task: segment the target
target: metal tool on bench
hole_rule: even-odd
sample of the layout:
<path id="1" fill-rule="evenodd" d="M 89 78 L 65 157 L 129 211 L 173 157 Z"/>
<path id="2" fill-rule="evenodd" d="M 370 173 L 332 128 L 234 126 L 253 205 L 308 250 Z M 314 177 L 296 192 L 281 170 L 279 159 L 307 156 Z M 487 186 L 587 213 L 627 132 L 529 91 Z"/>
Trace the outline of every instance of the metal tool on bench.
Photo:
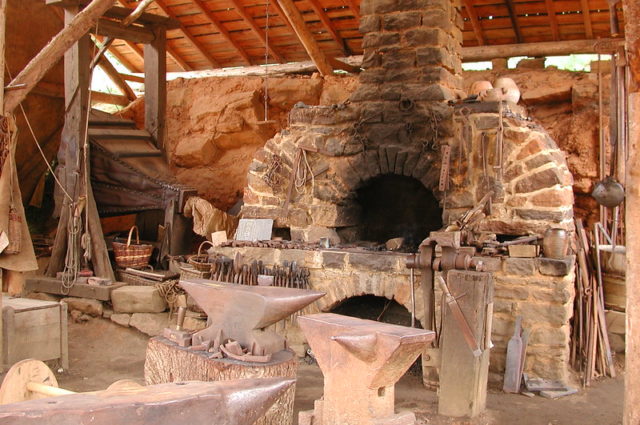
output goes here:
<path id="1" fill-rule="evenodd" d="M 16 363 L 8 372 L 0 388 L 0 423 L 7 425 L 56 425 L 89 423 L 96 425 L 107 425 L 123 423 L 123 417 L 128 425 L 173 425 L 184 422 L 187 417 L 190 425 L 212 424 L 212 411 L 216 416 L 214 422 L 221 425 L 252 425 L 296 382 L 291 379 L 273 378 L 204 382 L 182 382 L 145 386 L 126 380 L 116 382 L 103 391 L 77 393 L 59 388 L 55 377 L 49 368 L 41 361 L 29 359 Z"/>
<path id="2" fill-rule="evenodd" d="M 192 344 L 215 353 L 224 342 L 230 339 L 239 342 L 242 351 L 236 351 L 236 345 L 229 347 L 225 344 L 226 354 L 241 360 L 269 362 L 271 355 L 287 348 L 285 338 L 267 327 L 295 313 L 325 295 L 323 292 L 271 286 L 255 286 L 233 285 L 201 279 L 180 280 L 180 284 L 202 309 L 207 313 L 209 327 L 192 334 Z"/>
<path id="3" fill-rule="evenodd" d="M 183 329 L 184 322 L 186 313 L 186 307 L 180 306 L 177 313 L 177 320 L 175 328 L 165 328 L 163 331 L 163 336 L 173 342 L 174 342 L 180 346 L 186 347 L 191 345 L 192 333 L 189 331 Z"/>
<path id="4" fill-rule="evenodd" d="M 275 265 L 272 267 L 265 267 L 262 262 L 254 260 L 249 263 L 245 260 L 241 254 L 237 253 L 233 259 L 222 256 L 215 258 L 212 264 L 211 275 L 211 280 L 252 286 L 259 285 L 258 277 L 262 275 L 267 276 L 273 276 L 273 286 L 303 289 L 309 288 L 308 280 L 310 275 L 308 268 L 298 266 L 296 262 L 283 261 L 282 265 Z"/>

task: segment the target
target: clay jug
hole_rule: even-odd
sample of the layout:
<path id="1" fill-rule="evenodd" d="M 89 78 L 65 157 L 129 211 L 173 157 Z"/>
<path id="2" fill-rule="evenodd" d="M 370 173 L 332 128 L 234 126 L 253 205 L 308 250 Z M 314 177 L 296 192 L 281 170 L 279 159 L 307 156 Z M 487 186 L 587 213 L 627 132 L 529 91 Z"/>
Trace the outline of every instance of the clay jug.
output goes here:
<path id="1" fill-rule="evenodd" d="M 569 245 L 569 236 L 566 230 L 559 228 L 548 228 L 545 232 L 543 240 L 543 250 L 544 256 L 548 258 L 561 259 L 565 258 L 567 254 Z"/>

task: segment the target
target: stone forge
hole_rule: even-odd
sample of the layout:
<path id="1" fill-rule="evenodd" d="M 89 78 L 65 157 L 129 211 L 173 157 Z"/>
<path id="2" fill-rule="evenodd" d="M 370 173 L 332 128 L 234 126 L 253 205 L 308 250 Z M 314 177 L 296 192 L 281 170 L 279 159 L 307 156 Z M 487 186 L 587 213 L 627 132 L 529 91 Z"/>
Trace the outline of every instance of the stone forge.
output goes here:
<path id="1" fill-rule="evenodd" d="M 301 412 L 299 422 L 304 425 L 382 425 L 386 424 L 411 425 L 415 423 L 414 413 L 406 412 L 398 415 L 394 411 L 394 387 L 397 382 L 435 336 L 434 332 L 371 321 L 333 314 L 317 314 L 298 317 L 299 323 L 307 338 L 324 376 L 324 391 L 323 398 L 315 402 L 314 412 Z"/>
<path id="2" fill-rule="evenodd" d="M 242 213 L 245 218 L 274 218 L 276 228 L 293 239 L 314 241 L 321 237 L 348 243 L 365 240 L 379 242 L 402 236 L 418 242 L 477 204 L 489 190 L 493 192 L 491 213 L 477 223 L 475 230 L 509 236 L 541 234 L 550 226 L 573 230 L 573 180 L 564 155 L 544 129 L 530 120 L 522 108 L 507 102 L 462 103 L 460 68 L 460 18 L 458 6 L 449 0 L 363 0 L 361 30 L 364 34 L 364 67 L 357 90 L 345 104 L 311 107 L 299 103 L 290 112 L 290 125 L 258 150 L 250 166 Z M 572 312 L 574 266 L 572 258 L 549 265 L 546 260 L 497 258 L 493 268 L 496 293 L 496 308 L 493 328 L 496 347 L 492 352 L 491 371 L 502 372 L 506 344 L 516 315 L 524 316 L 524 325 L 533 331 L 526 369 L 550 380 L 568 378 L 569 322 Z M 329 292 L 316 309 L 328 311 L 353 295 L 372 294 L 405 301 L 409 292 L 408 275 L 394 256 L 385 260 L 382 255 L 362 261 L 361 254 L 342 252 L 323 252 L 304 267 L 321 267 L 310 279 L 312 288 Z M 443 148 L 449 150 L 448 172 L 442 180 Z M 416 304 L 416 317 L 422 317 L 420 302 Z M 283 251 L 275 255 L 285 261 L 289 255 Z"/>

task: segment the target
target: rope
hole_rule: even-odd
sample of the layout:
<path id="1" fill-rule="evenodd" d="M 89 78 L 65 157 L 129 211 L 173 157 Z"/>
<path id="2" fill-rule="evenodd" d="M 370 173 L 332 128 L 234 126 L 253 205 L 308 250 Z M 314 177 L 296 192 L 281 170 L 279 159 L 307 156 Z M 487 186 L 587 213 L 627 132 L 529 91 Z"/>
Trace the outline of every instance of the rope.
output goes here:
<path id="1" fill-rule="evenodd" d="M 168 317 L 168 323 L 170 323 L 176 307 L 177 303 L 178 297 L 184 295 L 185 293 L 184 289 L 179 286 L 179 280 L 169 280 L 164 282 L 158 283 L 153 286 L 158 290 L 158 292 L 165 300 L 170 309 Z"/>
<path id="2" fill-rule="evenodd" d="M 301 193 L 305 185 L 307 180 L 310 175 L 312 183 L 311 186 L 313 188 L 315 183 L 313 171 L 308 161 L 306 150 L 302 149 L 299 161 L 303 161 L 305 166 L 298 166 L 297 169 L 296 174 L 294 177 L 294 186 L 297 192 Z"/>
<path id="3" fill-rule="evenodd" d="M 78 210 L 78 204 L 74 202 L 68 203 L 69 213 L 69 219 L 67 223 L 67 252 L 66 252 L 64 269 L 62 275 L 62 291 L 64 295 L 68 295 L 76 280 L 80 269 L 80 260 L 78 246 L 78 237 L 82 230 L 82 225 L 81 214 Z"/>
<path id="4" fill-rule="evenodd" d="M 72 198 L 62 185 L 46 157 L 42 148 L 36 136 L 29 119 L 21 102 L 19 106 L 21 110 L 28 128 L 31 134 L 35 144 L 49 171 L 57 184 L 67 199 L 72 202 L 73 200 Z M 13 78 L 6 62 L 5 63 L 5 67 L 11 81 Z"/>

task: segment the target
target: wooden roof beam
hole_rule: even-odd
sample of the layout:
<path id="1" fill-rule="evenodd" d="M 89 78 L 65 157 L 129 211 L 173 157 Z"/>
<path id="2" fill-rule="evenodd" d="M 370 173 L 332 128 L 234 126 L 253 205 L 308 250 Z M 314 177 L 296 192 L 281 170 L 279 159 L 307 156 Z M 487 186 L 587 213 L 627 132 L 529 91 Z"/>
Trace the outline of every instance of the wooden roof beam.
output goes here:
<path id="1" fill-rule="evenodd" d="M 509 15 L 513 28 L 516 38 L 517 43 L 522 43 L 523 39 L 516 13 L 514 5 L 513 0 L 505 0 L 508 9 Z"/>
<path id="2" fill-rule="evenodd" d="M 220 66 L 219 64 L 211 55 L 191 33 L 180 23 L 179 29 L 182 34 L 187 38 L 194 47 L 205 59 L 211 66 L 215 68 Z M 173 19 L 177 19 L 174 13 L 160 0 L 156 0 L 157 6 L 168 16 Z M 173 53 L 170 53 L 173 58 L 176 54 L 174 50 Z M 171 51 L 167 44 L 167 52 Z"/>
<path id="3" fill-rule="evenodd" d="M 251 60 L 248 54 L 244 50 L 231 36 L 229 32 L 224 28 L 222 24 L 214 15 L 211 11 L 207 9 L 203 2 L 200 0 L 191 0 L 194 6 L 203 13 L 206 18 L 215 29 L 229 42 L 248 65 L 251 65 Z"/>
<path id="4" fill-rule="evenodd" d="M 594 38 L 592 25 L 589 5 L 587 0 L 581 0 L 581 5 L 584 23 L 585 29 L 586 38 L 590 39 Z"/>
<path id="5" fill-rule="evenodd" d="M 20 89 L 8 91 L 5 95 L 4 102 L 4 114 L 12 113 L 13 111 L 51 68 L 64 56 L 65 52 L 89 31 L 112 4 L 110 0 L 93 0 L 90 5 L 77 14 L 70 23 L 51 40 L 26 66 L 8 85 L 21 86 Z"/>
<path id="6" fill-rule="evenodd" d="M 555 7 L 553 1 L 554 0 L 545 0 L 546 8 L 549 19 L 553 37 L 554 42 L 560 40 L 560 34 L 559 27 L 556 15 Z"/>
<path id="7" fill-rule="evenodd" d="M 130 101 L 134 101 L 137 97 L 129 85 L 124 80 L 121 75 L 111 63 L 108 58 L 103 55 L 99 60 L 98 65 L 107 75 L 112 81 Z"/>
<path id="8" fill-rule="evenodd" d="M 359 22 L 360 19 L 360 15 L 359 6 L 356 2 L 355 0 L 346 0 L 347 5 L 349 8 L 353 13 L 355 17 Z"/>
<path id="9" fill-rule="evenodd" d="M 472 28 L 477 41 L 479 45 L 484 45 L 486 44 L 479 19 L 477 15 L 471 0 L 463 0 L 465 8 L 469 17 Z"/>
<path id="10" fill-rule="evenodd" d="M 108 50 L 125 68 L 131 72 L 142 72 L 141 68 L 140 68 L 135 65 L 121 53 L 118 49 L 111 45 Z"/>
<path id="11" fill-rule="evenodd" d="M 346 44 L 342 38 L 338 33 L 335 28 L 335 27 L 327 15 L 322 6 L 317 0 L 308 0 L 312 7 L 312 8 L 320 20 L 331 36 L 338 45 L 345 56 L 351 54 Z"/>
<path id="12" fill-rule="evenodd" d="M 194 67 L 192 67 L 177 54 L 171 47 L 167 45 L 166 48 L 168 54 L 175 63 L 184 71 L 192 71 Z M 123 40 L 127 46 L 138 58 L 144 62 L 144 55 L 141 49 L 134 43 L 128 40 Z M 127 4 L 125 0 L 118 0 L 125 8 L 130 9 Z"/>
<path id="13" fill-rule="evenodd" d="M 296 7 L 292 0 L 276 0 L 281 8 L 286 18 L 290 23 L 309 56 L 315 64 L 321 75 L 330 75 L 333 71 L 333 69 L 324 53 L 307 27 L 300 12 Z"/>
<path id="14" fill-rule="evenodd" d="M 276 52 L 267 42 L 266 32 L 260 29 L 258 25 L 254 21 L 252 17 L 244 10 L 244 6 L 237 0 L 231 0 L 234 5 L 236 11 L 243 19 L 249 26 L 252 31 L 263 43 L 268 49 L 268 52 L 277 62 L 282 63 L 286 62 L 282 55 Z"/>

